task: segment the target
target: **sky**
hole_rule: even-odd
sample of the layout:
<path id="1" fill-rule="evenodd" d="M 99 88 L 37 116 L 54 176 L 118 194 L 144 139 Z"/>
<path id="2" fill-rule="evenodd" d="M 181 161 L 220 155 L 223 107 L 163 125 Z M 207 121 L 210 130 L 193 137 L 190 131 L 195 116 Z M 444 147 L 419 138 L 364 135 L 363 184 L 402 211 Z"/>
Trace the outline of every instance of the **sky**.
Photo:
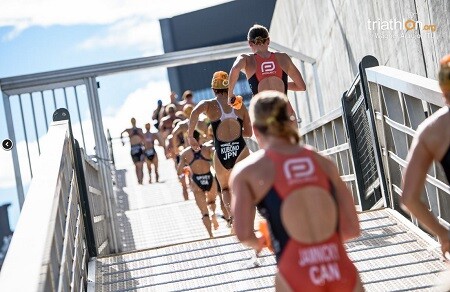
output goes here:
<path id="1" fill-rule="evenodd" d="M 72 1 L 50 0 L 0 0 L 0 78 L 108 62 L 162 54 L 163 50 L 159 23 L 159 19 L 166 18 L 231 1 L 229 0 L 210 0 L 206 1 L 190 0 L 84 0 Z M 169 101 L 170 88 L 165 68 L 155 68 L 98 78 L 100 85 L 99 93 L 104 127 L 110 130 L 113 137 L 117 137 L 124 128 L 129 126 L 129 121 L 132 116 L 136 118 L 138 126 L 143 127 L 149 120 L 158 99 Z M 11 98 L 16 136 L 15 146 L 19 153 L 22 175 L 26 191 L 31 179 L 26 150 L 25 137 L 22 128 L 34 129 L 31 105 L 35 106 L 37 125 L 37 135 L 34 130 L 27 134 L 31 160 L 36 161 L 39 154 L 38 147 L 43 147 L 46 130 L 40 95 L 34 96 L 22 96 L 22 103 L 25 119 L 23 124 L 20 118 L 20 105 L 16 96 Z M 11 152 L 0 149 L 0 205 L 11 203 L 9 210 L 11 227 L 15 227 L 19 214 Z M 75 137 L 81 141 L 81 125 L 85 132 L 86 152 L 93 154 L 93 143 L 92 128 L 85 94 L 82 90 L 77 92 L 80 102 L 80 123 L 77 117 L 71 117 Z M 0 102 L 0 141 L 8 137 L 3 102 Z M 119 166 L 130 163 L 127 151 L 119 147 L 115 162 Z M 47 110 L 47 117 L 49 120 L 54 109 L 52 97 L 48 92 L 44 92 L 44 100 Z M 62 91 L 55 91 L 57 108 L 65 105 Z M 67 95 L 69 108 L 74 108 L 75 92 L 68 90 Z"/>

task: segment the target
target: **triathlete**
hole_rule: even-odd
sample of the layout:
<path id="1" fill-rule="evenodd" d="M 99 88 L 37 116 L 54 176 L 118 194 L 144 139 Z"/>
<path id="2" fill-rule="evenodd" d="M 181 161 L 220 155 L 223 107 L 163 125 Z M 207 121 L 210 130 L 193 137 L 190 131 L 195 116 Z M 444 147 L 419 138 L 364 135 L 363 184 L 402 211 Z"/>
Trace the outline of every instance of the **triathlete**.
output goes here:
<path id="1" fill-rule="evenodd" d="M 211 158 L 214 151 L 212 145 L 200 145 L 200 150 L 194 151 L 191 146 L 183 150 L 180 155 L 180 161 L 177 168 L 177 172 L 180 177 L 184 176 L 184 171 L 186 167 L 189 167 L 191 175 L 191 181 L 190 188 L 194 194 L 195 200 L 202 214 L 202 220 L 207 230 L 210 237 L 213 237 L 211 226 L 212 222 L 216 230 L 218 228 L 218 224 L 215 212 L 216 206 L 215 202 L 217 193 L 216 181 L 211 171 Z M 198 141 L 200 134 L 198 131 L 194 131 L 194 138 Z M 213 216 L 210 218 L 207 206 L 209 206 Z"/>
<path id="2" fill-rule="evenodd" d="M 123 133 L 127 133 L 129 137 L 131 148 L 131 156 L 132 160 L 135 165 L 136 174 L 137 178 L 139 184 L 142 184 L 143 178 L 143 174 L 144 152 L 144 142 L 145 138 L 142 129 L 136 127 L 136 118 L 131 119 L 132 128 L 125 129 L 121 134 L 121 141 L 123 138 Z M 122 146 L 124 143 L 122 140 Z"/>
<path id="3" fill-rule="evenodd" d="M 201 147 L 193 135 L 200 114 L 205 113 L 211 122 L 214 135 L 215 154 L 213 159 L 215 172 L 221 188 L 222 197 L 228 214 L 223 214 L 229 216 L 231 205 L 231 197 L 228 183 L 230 172 L 236 163 L 249 155 L 249 151 L 243 137 L 250 137 L 252 132 L 249 115 L 245 105 L 237 110 L 232 108 L 227 104 L 228 82 L 228 74 L 222 71 L 214 72 L 211 84 L 211 87 L 216 97 L 208 100 L 202 100 L 194 109 L 191 114 L 188 135 L 189 143 L 195 151 L 199 151 Z M 232 219 L 228 216 L 227 219 Z"/>
<path id="4" fill-rule="evenodd" d="M 241 71 L 245 74 L 251 88 L 253 95 L 265 90 L 276 90 L 286 94 L 287 90 L 298 91 L 305 91 L 306 87 L 305 83 L 298 69 L 294 64 L 289 56 L 285 53 L 269 51 L 270 38 L 267 28 L 261 25 L 256 24 L 249 29 L 247 37 L 248 42 L 253 54 L 243 54 L 237 57 L 230 71 L 228 96 L 230 104 L 234 104 L 236 99 L 234 93 L 234 89 L 239 77 Z M 288 113 L 293 126 L 298 127 L 297 118 L 293 109 L 290 103 L 288 103 Z M 293 80 L 288 83 L 288 76 Z"/>
<path id="5" fill-rule="evenodd" d="M 439 162 L 442 166 L 446 175 L 448 184 L 450 181 L 450 54 L 443 57 L 440 62 L 439 80 L 439 84 L 443 94 L 445 106 L 437 111 L 420 124 L 411 145 L 407 158 L 408 163 L 404 173 L 403 182 L 402 202 L 406 207 L 418 220 L 425 227 L 432 233 L 437 236 L 441 245 L 442 252 L 447 261 L 450 262 L 450 233 L 449 229 L 441 224 L 434 213 L 429 208 L 421 199 L 423 189 L 428 170 L 431 166 L 433 161 Z"/>
<path id="6" fill-rule="evenodd" d="M 346 185 L 341 179 L 336 166 L 331 160 L 320 155 L 309 147 L 299 145 L 300 138 L 297 131 L 291 127 L 287 113 L 288 99 L 283 93 L 275 91 L 265 91 L 255 96 L 251 101 L 250 110 L 254 133 L 261 149 L 235 166 L 230 179 L 230 184 L 233 196 L 232 205 L 235 232 L 239 240 L 259 253 L 264 246 L 269 245 L 265 237 L 256 237 L 254 231 L 255 207 L 267 220 L 271 236 L 271 245 L 275 251 L 278 270 L 275 279 L 276 291 L 362 291 L 362 285 L 355 267 L 347 255 L 342 242 L 359 236 L 360 228 L 352 196 Z"/>
<path id="7" fill-rule="evenodd" d="M 158 157 L 157 153 L 155 149 L 155 140 L 159 141 L 159 146 L 164 147 L 164 143 L 158 133 L 152 133 L 150 130 L 151 126 L 148 122 L 145 126 L 147 132 L 144 135 L 145 138 L 144 143 L 145 148 L 144 152 L 146 159 L 147 166 L 149 175 L 149 183 L 153 182 L 152 181 L 152 165 L 154 166 L 155 180 L 157 182 L 159 182 L 158 163 Z"/>

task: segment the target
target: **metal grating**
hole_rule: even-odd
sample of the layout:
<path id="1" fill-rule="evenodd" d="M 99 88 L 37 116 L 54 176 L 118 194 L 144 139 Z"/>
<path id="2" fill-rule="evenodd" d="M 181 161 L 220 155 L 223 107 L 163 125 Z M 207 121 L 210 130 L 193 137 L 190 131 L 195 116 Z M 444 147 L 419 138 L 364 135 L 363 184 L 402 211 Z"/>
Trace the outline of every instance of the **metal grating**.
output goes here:
<path id="1" fill-rule="evenodd" d="M 265 251 L 261 260 L 261 267 L 249 268 L 253 252 L 238 243 L 234 235 L 220 238 L 203 240 L 96 259 L 96 291 L 241 291 L 273 291 L 273 277 L 276 270 L 274 257 Z M 366 291 L 406 291 L 431 289 L 438 279 L 438 273 L 445 269 L 437 245 L 423 239 L 402 221 L 393 215 L 393 211 L 385 209 L 359 214 L 362 231 L 361 237 L 347 243 L 346 247 L 349 255 L 358 269 Z M 162 234 L 153 234 L 156 238 Z"/>
<path id="2" fill-rule="evenodd" d="M 364 185 L 366 192 L 370 189 L 371 185 L 377 181 L 378 179 L 377 169 L 374 151 L 371 140 L 370 133 L 369 123 L 366 114 L 364 101 L 355 105 L 358 107 L 353 109 L 354 113 L 352 117 L 355 132 L 357 149 L 357 153 L 362 170 L 362 174 Z"/>

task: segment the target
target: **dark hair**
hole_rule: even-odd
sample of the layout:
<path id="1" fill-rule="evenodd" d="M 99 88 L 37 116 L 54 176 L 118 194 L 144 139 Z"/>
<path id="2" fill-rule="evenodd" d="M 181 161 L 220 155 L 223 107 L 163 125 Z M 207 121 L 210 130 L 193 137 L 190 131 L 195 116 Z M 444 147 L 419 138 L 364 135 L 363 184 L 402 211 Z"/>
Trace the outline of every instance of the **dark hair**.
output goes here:
<path id="1" fill-rule="evenodd" d="M 300 141 L 300 137 L 298 131 L 292 126 L 290 117 L 287 112 L 288 99 L 286 95 L 277 91 L 263 91 L 252 98 L 250 108 L 250 113 L 253 125 L 261 134 L 280 137 L 285 139 L 293 144 L 298 144 Z"/>
<path id="2" fill-rule="evenodd" d="M 213 89 L 214 93 L 217 94 L 226 94 L 228 93 L 228 89 Z"/>
<path id="3" fill-rule="evenodd" d="M 263 44 L 267 41 L 269 37 L 269 33 L 266 27 L 256 24 L 249 29 L 247 37 L 247 40 L 257 45 L 259 45 Z"/>

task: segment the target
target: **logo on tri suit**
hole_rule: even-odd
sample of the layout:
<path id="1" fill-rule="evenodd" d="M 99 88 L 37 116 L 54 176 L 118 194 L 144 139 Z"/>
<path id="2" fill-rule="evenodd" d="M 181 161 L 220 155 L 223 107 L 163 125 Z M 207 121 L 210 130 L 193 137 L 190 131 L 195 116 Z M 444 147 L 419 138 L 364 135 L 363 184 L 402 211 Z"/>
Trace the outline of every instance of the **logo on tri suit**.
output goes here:
<path id="1" fill-rule="evenodd" d="M 261 62 L 261 71 L 263 75 L 266 74 L 271 74 L 275 72 L 275 63 L 272 61 Z"/>
<path id="2" fill-rule="evenodd" d="M 314 175 L 315 171 L 314 163 L 310 157 L 304 157 L 300 158 L 294 158 L 286 160 L 283 165 L 283 169 L 287 182 L 290 184 L 305 180 L 315 180 L 316 176 Z"/>

